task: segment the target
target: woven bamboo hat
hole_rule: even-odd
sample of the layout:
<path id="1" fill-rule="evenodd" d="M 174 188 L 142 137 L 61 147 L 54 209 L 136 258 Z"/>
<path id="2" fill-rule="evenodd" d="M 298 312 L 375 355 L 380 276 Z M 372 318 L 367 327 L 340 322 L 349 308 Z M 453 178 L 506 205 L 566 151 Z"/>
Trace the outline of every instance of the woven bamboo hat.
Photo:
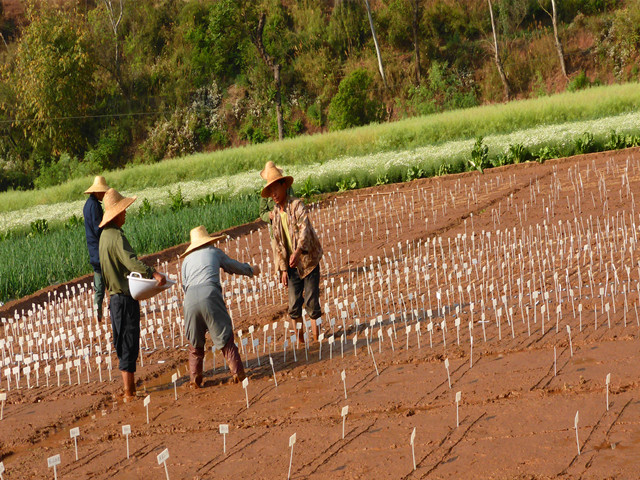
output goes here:
<path id="1" fill-rule="evenodd" d="M 130 197 L 124 197 L 113 188 L 109 188 L 106 192 L 103 199 L 103 204 L 105 209 L 102 221 L 99 225 L 100 228 L 104 227 L 122 212 L 126 210 L 136 199 L 136 196 Z"/>
<path id="2" fill-rule="evenodd" d="M 283 176 L 283 170 L 277 167 L 274 162 L 268 161 L 263 169 L 260 174 L 263 179 L 267 181 L 266 186 L 262 189 L 261 196 L 265 198 L 270 196 L 270 187 L 275 183 L 283 179 L 284 178 L 287 189 L 290 188 L 294 180 L 292 176 Z"/>
<path id="3" fill-rule="evenodd" d="M 108 191 L 110 187 L 108 186 L 104 177 L 102 176 L 96 176 L 93 183 L 91 187 L 84 192 L 86 194 L 99 193 L 103 192 L 103 193 Z"/>
<path id="4" fill-rule="evenodd" d="M 183 257 L 187 255 L 197 249 L 205 245 L 215 242 L 224 238 L 226 238 L 226 235 L 210 235 L 207 231 L 205 227 L 201 225 L 195 228 L 190 231 L 190 239 L 191 243 L 185 251 L 181 256 Z"/>

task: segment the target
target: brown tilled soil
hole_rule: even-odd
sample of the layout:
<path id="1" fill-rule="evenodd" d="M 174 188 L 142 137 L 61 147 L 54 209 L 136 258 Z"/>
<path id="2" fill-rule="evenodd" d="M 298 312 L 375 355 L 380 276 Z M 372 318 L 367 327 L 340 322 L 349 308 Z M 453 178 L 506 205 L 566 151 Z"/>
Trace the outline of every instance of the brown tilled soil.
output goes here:
<path id="1" fill-rule="evenodd" d="M 355 191 L 325 199 L 311 214 L 325 250 L 322 272 L 323 329 L 327 338 L 335 331 L 336 342 L 330 351 L 327 340 L 292 352 L 283 353 L 283 322 L 286 318 L 283 290 L 270 288 L 268 230 L 258 222 L 231 232 L 232 240 L 221 245 L 232 257 L 264 264 L 260 283 L 230 284 L 234 277 L 226 276 L 235 326 L 247 339 L 253 325 L 261 359 L 247 345 L 248 389 L 229 383 L 220 354 L 206 356 L 205 388 L 195 391 L 187 389 L 186 350 L 177 329 L 171 336 L 169 314 L 149 313 L 147 320 L 163 324 L 166 349 L 159 336 L 147 336 L 148 347 L 137 373 L 140 399 L 130 405 L 120 402 L 121 381 L 115 369 L 112 382 L 100 382 L 94 360 L 88 384 L 85 369 L 79 386 L 75 369 L 62 372 L 60 388 L 53 372 L 47 386 L 41 369 L 38 388 L 34 376 L 8 391 L 3 366 L 0 381 L 8 396 L 0 426 L 0 454 L 7 479 L 54 478 L 46 458 L 60 453 L 59 479 L 165 478 L 156 456 L 168 448 L 167 472 L 172 479 L 286 478 L 290 466 L 292 478 L 413 478 L 545 479 L 550 478 L 636 478 L 640 457 L 639 323 L 637 310 L 639 273 L 637 249 L 640 221 L 634 199 L 640 192 L 639 149 L 514 166 Z M 0 315 L 8 317 L 48 300 L 47 290 L 5 306 Z M 263 326 L 278 321 L 273 359 L 277 388 L 264 346 Z M 160 256 L 170 274 L 177 272 L 176 256 L 184 245 Z M 68 431 L 79 426 L 78 461 Z M 121 426 L 131 425 L 129 460 Z M 224 454 L 219 424 L 229 424 Z M 142 397 L 150 394 L 148 425 Z M 340 310 L 345 311 L 346 341 L 340 344 L 344 330 Z M 171 375 L 179 375 L 176 401 Z M 611 378 L 607 411 L 605 377 Z M 349 405 L 343 433 L 342 407 Z M 295 433 L 298 440 L 291 451 L 288 439 Z M 456 391 L 461 395 L 456 427 Z M 410 439 L 415 427 L 414 463 Z M 444 360 L 449 361 L 450 389 Z"/>

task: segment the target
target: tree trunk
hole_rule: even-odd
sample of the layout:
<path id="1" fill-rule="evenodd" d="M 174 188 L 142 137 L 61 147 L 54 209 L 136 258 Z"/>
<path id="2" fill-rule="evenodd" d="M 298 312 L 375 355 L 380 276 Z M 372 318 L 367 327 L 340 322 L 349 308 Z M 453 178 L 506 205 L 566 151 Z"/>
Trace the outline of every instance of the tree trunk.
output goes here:
<path id="1" fill-rule="evenodd" d="M 253 41 L 261 57 L 267 66 L 272 70 L 274 77 L 275 98 L 278 132 L 279 140 L 283 140 L 284 136 L 284 125 L 281 100 L 281 82 L 280 75 L 281 65 L 274 63 L 272 58 L 266 51 L 262 37 L 264 26 L 266 18 L 266 14 L 262 13 L 260 16 L 255 36 Z"/>
<path id="2" fill-rule="evenodd" d="M 367 12 L 371 29 L 377 56 L 379 69 L 385 88 L 388 88 L 383 66 L 381 55 L 374 24 L 373 21 L 370 5 L 368 0 L 364 0 L 365 5 Z"/>
<path id="3" fill-rule="evenodd" d="M 562 45 L 559 38 L 557 26 L 557 16 L 555 0 L 551 0 L 552 8 L 552 23 L 553 27 L 555 44 L 561 67 L 562 72 L 565 78 L 568 78 L 564 56 Z"/>
<path id="4" fill-rule="evenodd" d="M 491 0 L 487 0 L 489 5 L 492 29 L 494 44 L 495 62 L 501 78 L 503 85 L 505 98 L 506 102 L 510 100 L 511 95 L 509 82 L 504 71 L 502 63 L 500 56 L 495 23 Z"/>
<path id="5" fill-rule="evenodd" d="M 281 68 L 280 64 L 276 64 L 273 69 L 274 75 L 274 82 L 276 90 L 275 96 L 277 123 L 279 140 L 282 140 L 284 137 L 284 124 L 282 111 L 281 92 L 281 85 L 280 72 Z"/>
<path id="6" fill-rule="evenodd" d="M 416 81 L 416 85 L 420 85 L 421 81 L 420 51 L 418 42 L 419 34 L 419 25 L 420 15 L 419 4 L 419 0 L 414 0 L 413 23 L 413 36 L 415 55 Z"/>

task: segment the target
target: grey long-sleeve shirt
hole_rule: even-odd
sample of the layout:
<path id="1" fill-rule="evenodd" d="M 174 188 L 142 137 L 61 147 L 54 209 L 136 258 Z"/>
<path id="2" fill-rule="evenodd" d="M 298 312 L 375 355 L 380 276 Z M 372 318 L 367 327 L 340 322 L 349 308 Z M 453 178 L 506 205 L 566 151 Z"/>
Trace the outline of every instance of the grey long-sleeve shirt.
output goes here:
<path id="1" fill-rule="evenodd" d="M 241 263 L 229 257 L 221 250 L 212 246 L 208 246 L 196 250 L 189 254 L 184 260 L 182 267 L 182 277 L 183 289 L 186 291 L 189 286 L 196 285 L 209 285 L 220 284 L 220 276 L 219 272 L 221 267 L 227 273 L 238 274 L 253 277 L 253 272 L 252 267 L 247 263 Z"/>

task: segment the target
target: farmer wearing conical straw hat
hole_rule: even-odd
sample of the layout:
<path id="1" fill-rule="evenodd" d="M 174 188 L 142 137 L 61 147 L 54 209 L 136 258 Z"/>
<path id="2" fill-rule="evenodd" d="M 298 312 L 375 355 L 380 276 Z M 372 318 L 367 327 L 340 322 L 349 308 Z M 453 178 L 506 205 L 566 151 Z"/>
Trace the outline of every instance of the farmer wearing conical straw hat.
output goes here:
<path id="1" fill-rule="evenodd" d="M 99 241 L 102 230 L 99 225 L 103 217 L 103 212 L 101 202 L 106 192 L 109 188 L 103 176 L 96 176 L 92 185 L 84 193 L 89 195 L 83 209 L 86 241 L 89 254 L 89 262 L 94 272 L 94 308 L 97 323 L 102 321 L 102 307 L 104 296 L 104 285 L 100 266 L 99 255 Z"/>
<path id="2" fill-rule="evenodd" d="M 111 187 L 105 194 L 103 201 L 105 208 L 104 216 L 98 227 L 103 228 L 99 244 L 100 263 L 105 286 L 110 296 L 110 312 L 113 334 L 113 340 L 118 358 L 124 386 L 124 402 L 135 399 L 136 391 L 134 375 L 139 352 L 140 322 L 140 311 L 139 302 L 131 297 L 127 277 L 130 272 L 137 272 L 146 278 L 154 278 L 160 286 L 166 283 L 165 277 L 140 261 L 131 247 L 121 228 L 126 220 L 126 209 L 135 201 L 136 197 L 124 197 Z"/>
<path id="3" fill-rule="evenodd" d="M 259 206 L 259 216 L 264 222 L 269 224 L 270 234 L 271 236 L 271 224 L 274 216 L 273 212 L 275 205 L 275 203 L 271 197 L 262 197 L 261 195 Z M 264 169 L 260 173 L 263 180 L 267 181 L 266 172 L 274 168 L 278 169 L 282 175 L 283 170 L 279 167 L 277 167 L 273 161 L 268 161 Z M 286 194 L 293 196 L 294 193 L 292 188 L 290 186 Z"/>
<path id="4" fill-rule="evenodd" d="M 190 387 L 199 389 L 203 380 L 203 367 L 205 339 L 206 331 L 209 331 L 211 338 L 216 349 L 221 350 L 228 364 L 235 383 L 240 382 L 246 378 L 241 358 L 234 340 L 232 323 L 223 298 L 220 280 L 220 268 L 227 272 L 251 277 L 260 273 L 259 267 L 239 262 L 229 257 L 221 250 L 213 246 L 213 243 L 226 236 L 210 236 L 203 225 L 190 230 L 191 243 L 183 254 L 182 275 L 183 288 L 185 292 L 184 303 L 185 334 L 190 344 L 188 348 L 189 357 Z"/>
<path id="5" fill-rule="evenodd" d="M 303 305 L 310 318 L 314 339 L 318 339 L 318 328 L 315 321 L 322 315 L 319 298 L 320 269 L 319 265 L 323 252 L 319 239 L 309 219 L 306 206 L 301 200 L 287 193 L 293 182 L 293 176 L 283 176 L 283 172 L 272 164 L 266 164 L 263 177 L 268 181 L 261 193 L 262 198 L 271 197 L 275 203 L 272 222 L 276 267 L 283 284 L 289 288 L 289 317 L 296 322 L 301 321 Z M 300 340 L 304 340 L 303 336 L 304 326 L 299 331 Z"/>

